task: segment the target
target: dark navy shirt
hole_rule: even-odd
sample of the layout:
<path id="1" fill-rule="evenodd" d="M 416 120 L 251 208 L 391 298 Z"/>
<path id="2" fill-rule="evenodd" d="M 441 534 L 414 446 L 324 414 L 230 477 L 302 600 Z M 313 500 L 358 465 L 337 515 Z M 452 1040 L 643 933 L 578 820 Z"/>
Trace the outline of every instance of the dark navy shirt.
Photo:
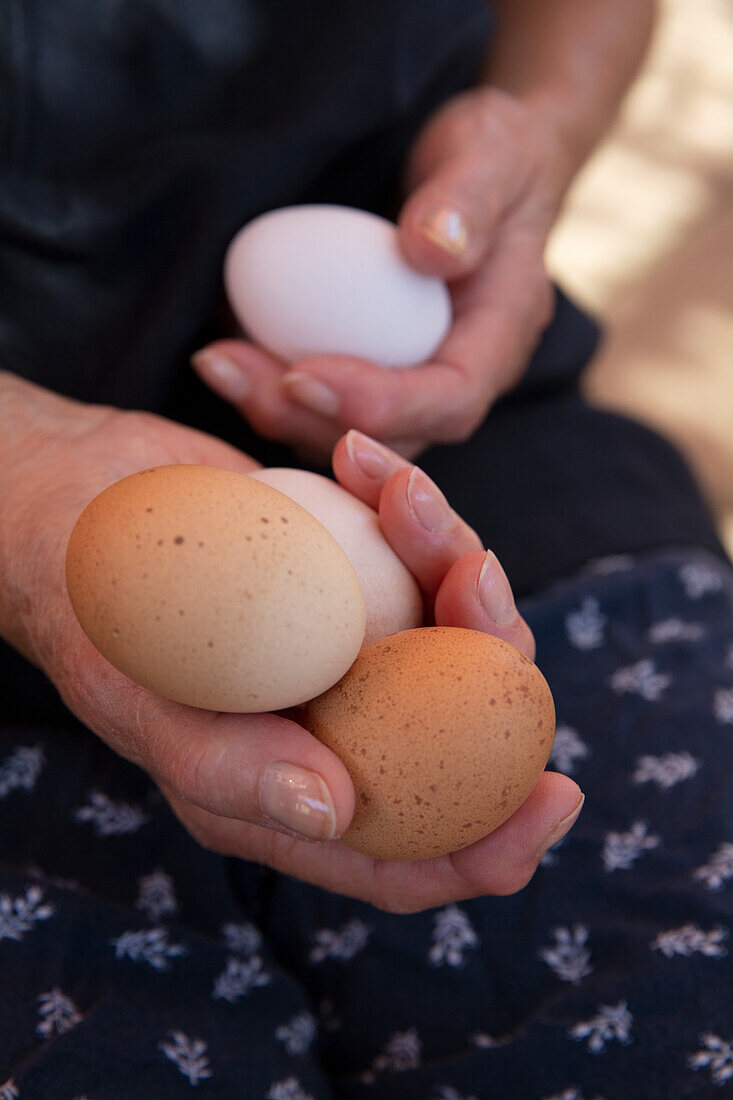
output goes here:
<path id="1" fill-rule="evenodd" d="M 488 7 L 478 0 L 167 0 L 5 0 L 0 11 L 0 68 L 3 90 L 0 186 L 0 364 L 62 393 L 123 406 L 162 408 L 176 370 L 186 363 L 220 298 L 222 255 L 235 230 L 260 211 L 312 197 L 383 209 L 396 201 L 400 168 L 413 131 L 439 101 L 475 79 L 490 28 Z"/>

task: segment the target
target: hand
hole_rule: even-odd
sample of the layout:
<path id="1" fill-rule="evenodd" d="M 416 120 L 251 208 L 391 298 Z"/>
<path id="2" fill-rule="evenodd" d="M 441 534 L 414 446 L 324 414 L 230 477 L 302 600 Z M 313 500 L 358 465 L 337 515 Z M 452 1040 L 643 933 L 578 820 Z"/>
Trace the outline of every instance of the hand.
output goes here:
<path id="1" fill-rule="evenodd" d="M 431 443 L 460 441 L 472 435 L 495 399 L 518 381 L 553 310 L 554 296 L 542 262 L 545 243 L 568 179 L 559 144 L 551 135 L 551 128 L 520 101 L 495 88 L 483 87 L 464 93 L 444 105 L 427 123 L 410 153 L 406 176 L 407 199 L 399 217 L 400 244 L 409 262 L 420 271 L 447 278 L 455 317 L 450 331 L 431 362 L 403 370 L 386 370 L 363 360 L 334 356 L 313 357 L 289 366 L 258 347 L 238 340 L 221 340 L 200 351 L 192 360 L 199 374 L 218 394 L 235 404 L 259 434 L 282 441 L 313 454 L 327 454 L 345 428 L 355 427 L 413 457 Z"/>
<path id="2" fill-rule="evenodd" d="M 46 672 L 73 713 L 121 755 L 145 769 L 162 789 L 179 818 L 202 844 L 227 854 L 262 862 L 309 881 L 401 912 L 477 894 L 516 890 L 531 876 L 546 837 L 579 801 L 578 787 L 567 778 L 545 773 L 523 808 L 489 838 L 449 858 L 410 865 L 382 863 L 357 855 L 336 841 L 315 844 L 296 837 L 293 830 L 324 838 L 344 831 L 354 810 L 352 782 L 339 760 L 295 722 L 281 715 L 230 715 L 198 710 L 162 699 L 119 674 L 90 644 L 73 615 L 64 584 L 64 551 L 72 525 L 88 501 L 111 482 L 148 465 L 182 462 L 207 463 L 247 473 L 257 465 L 227 444 L 154 416 L 78 404 L 4 375 L 0 379 L 0 498 L 7 535 L 0 547 L 0 628 L 4 636 Z M 421 495 L 435 498 L 435 489 L 394 454 L 359 459 L 371 446 L 354 436 L 340 443 L 333 461 L 342 485 L 379 507 L 388 537 L 416 575 L 442 623 L 456 616 L 462 624 L 495 631 L 531 653 L 532 638 L 521 619 L 508 620 L 505 581 L 494 558 L 486 559 L 486 588 L 506 625 L 496 628 L 475 593 L 483 556 L 474 534 L 450 511 L 447 526 L 431 534 L 421 529 L 411 509 Z"/>

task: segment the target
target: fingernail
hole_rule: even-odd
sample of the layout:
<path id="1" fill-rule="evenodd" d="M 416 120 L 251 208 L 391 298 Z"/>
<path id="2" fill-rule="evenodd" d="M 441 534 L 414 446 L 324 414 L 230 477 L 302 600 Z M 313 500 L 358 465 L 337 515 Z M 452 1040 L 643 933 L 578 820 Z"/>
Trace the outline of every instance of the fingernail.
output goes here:
<path id="1" fill-rule="evenodd" d="M 484 609 L 497 626 L 507 626 L 514 622 L 518 614 L 510 584 L 502 567 L 496 556 L 491 550 L 487 550 L 484 562 L 479 575 L 477 585 L 479 599 Z"/>
<path id="2" fill-rule="evenodd" d="M 548 850 L 558 843 L 567 833 L 577 820 L 582 810 L 585 799 L 585 795 L 581 794 L 580 800 L 572 812 L 556 824 L 549 832 L 546 836 L 541 847 L 538 858 L 542 858 Z"/>
<path id="3" fill-rule="evenodd" d="M 227 400 L 235 403 L 244 400 L 250 391 L 250 382 L 245 372 L 230 359 L 218 353 L 210 353 L 203 351 L 194 354 L 191 358 L 191 362 L 205 381 L 214 391 Z"/>
<path id="4" fill-rule="evenodd" d="M 446 207 L 442 207 L 428 213 L 421 223 L 420 232 L 429 240 L 443 250 L 455 257 L 459 257 L 465 252 L 468 241 L 468 229 L 465 218 L 457 210 Z"/>
<path id="5" fill-rule="evenodd" d="M 261 775 L 259 786 L 259 801 L 262 812 L 275 823 L 306 838 L 321 841 L 332 839 L 336 834 L 336 821 L 334 807 L 328 787 L 318 774 L 289 763 L 276 763 L 267 767 Z"/>
<path id="6" fill-rule="evenodd" d="M 338 395 L 328 386 L 324 383 L 307 375 L 292 370 L 283 379 L 283 384 L 286 388 L 289 395 L 299 404 L 312 411 L 329 416 L 335 415 L 338 410 L 339 402 Z"/>
<path id="7" fill-rule="evenodd" d="M 383 480 L 402 464 L 394 453 L 370 437 L 354 429 L 350 429 L 347 433 L 345 439 L 346 450 L 351 461 L 367 477 L 378 480 Z"/>
<path id="8" fill-rule="evenodd" d="M 444 495 L 431 479 L 417 467 L 413 467 L 407 482 L 407 500 L 410 509 L 421 525 L 431 532 L 438 532 L 446 529 L 453 523 L 453 512 Z"/>

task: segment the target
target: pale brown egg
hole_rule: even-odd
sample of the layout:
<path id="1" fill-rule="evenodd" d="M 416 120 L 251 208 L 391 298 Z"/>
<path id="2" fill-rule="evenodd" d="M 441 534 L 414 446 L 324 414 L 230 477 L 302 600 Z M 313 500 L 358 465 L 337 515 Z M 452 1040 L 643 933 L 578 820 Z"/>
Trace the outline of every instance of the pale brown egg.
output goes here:
<path id="1" fill-rule="evenodd" d="M 459 850 L 495 830 L 525 801 L 546 765 L 554 737 L 555 719 L 552 695 L 539 669 L 513 646 L 492 636 L 468 629 L 433 627 L 402 632 L 366 645 L 343 678 L 332 688 L 306 706 L 304 720 L 308 729 L 339 756 L 352 776 L 357 796 L 354 819 L 342 839 L 345 844 L 367 855 L 394 860 L 426 859 Z"/>
<path id="2" fill-rule="evenodd" d="M 366 615 L 365 643 L 396 632 L 419 626 L 423 620 L 423 600 L 415 579 L 386 540 L 381 529 L 377 512 L 332 480 L 316 473 L 291 468 L 266 468 L 255 472 L 251 476 L 285 493 L 305 508 L 329 530 L 349 558 L 358 576 L 365 599 Z"/>
<path id="3" fill-rule="evenodd" d="M 133 680 L 170 699 L 198 707 L 231 712 L 259 712 L 282 709 L 304 702 L 335 683 L 356 657 L 364 637 L 365 611 L 360 585 L 350 562 L 328 531 L 302 507 L 275 489 L 236 472 L 208 466 L 171 464 L 142 471 L 111 485 L 87 506 L 72 531 L 67 550 L 66 577 L 71 603 L 83 629 L 107 660 Z"/>

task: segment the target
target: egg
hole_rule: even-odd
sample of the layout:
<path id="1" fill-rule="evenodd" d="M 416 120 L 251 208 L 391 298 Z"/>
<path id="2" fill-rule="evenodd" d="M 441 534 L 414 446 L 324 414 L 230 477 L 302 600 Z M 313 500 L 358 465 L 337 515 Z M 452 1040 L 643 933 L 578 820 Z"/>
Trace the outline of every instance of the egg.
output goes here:
<path id="1" fill-rule="evenodd" d="M 252 476 L 284 493 L 307 509 L 334 537 L 348 557 L 359 579 L 365 602 L 366 616 L 365 643 L 396 632 L 419 626 L 423 619 L 423 600 L 416 581 L 386 540 L 381 529 L 377 512 L 327 477 L 308 471 L 286 468 L 267 468 L 256 472 Z"/>
<path id="2" fill-rule="evenodd" d="M 364 598 L 354 569 L 333 536 L 305 509 L 277 490 L 245 475 L 216 467 L 184 464 L 156 467 L 126 477 L 104 490 L 84 510 L 71 533 L 66 554 L 66 581 L 72 606 L 84 631 L 107 660 L 134 681 L 167 698 L 197 707 L 232 712 L 259 712 L 283 709 L 302 703 L 335 683 L 351 665 L 362 644 L 365 626 Z"/>
<path id="3" fill-rule="evenodd" d="M 431 357 L 442 342 L 451 323 L 451 301 L 444 281 L 415 271 L 402 256 L 394 223 L 369 212 L 338 205 L 312 204 L 272 210 L 254 219 L 237 233 L 227 251 L 224 264 L 224 281 L 231 308 L 250 338 L 288 362 L 321 354 L 339 354 L 361 357 L 388 368 L 420 364 Z"/>
<path id="4" fill-rule="evenodd" d="M 331 689 L 305 706 L 304 725 L 342 760 L 354 781 L 356 805 L 353 821 L 342 837 L 343 843 L 364 854 L 389 860 L 413 860 L 437 857 L 463 848 L 495 830 L 525 801 L 545 767 L 552 745 L 555 724 L 554 707 L 549 687 L 537 667 L 508 642 L 471 629 L 432 627 L 405 631 L 366 645 L 343 678 Z"/>

